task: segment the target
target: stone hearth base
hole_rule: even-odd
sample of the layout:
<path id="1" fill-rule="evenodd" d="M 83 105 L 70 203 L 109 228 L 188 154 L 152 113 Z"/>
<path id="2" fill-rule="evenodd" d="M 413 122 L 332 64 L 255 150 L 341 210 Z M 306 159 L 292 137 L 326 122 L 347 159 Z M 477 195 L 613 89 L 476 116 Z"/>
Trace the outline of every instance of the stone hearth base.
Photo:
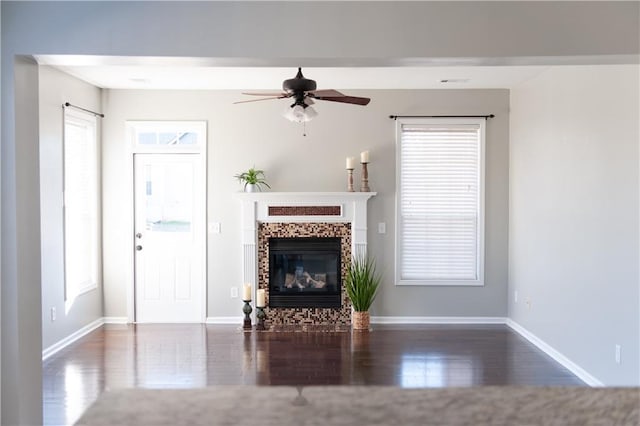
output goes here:
<path id="1" fill-rule="evenodd" d="M 286 324 L 276 324 L 271 326 L 265 330 L 257 330 L 261 332 L 267 331 L 265 332 L 351 332 L 351 328 L 349 325 L 331 324 L 325 324 L 327 325 L 320 324 L 314 325 L 312 324 L 308 325 Z"/>

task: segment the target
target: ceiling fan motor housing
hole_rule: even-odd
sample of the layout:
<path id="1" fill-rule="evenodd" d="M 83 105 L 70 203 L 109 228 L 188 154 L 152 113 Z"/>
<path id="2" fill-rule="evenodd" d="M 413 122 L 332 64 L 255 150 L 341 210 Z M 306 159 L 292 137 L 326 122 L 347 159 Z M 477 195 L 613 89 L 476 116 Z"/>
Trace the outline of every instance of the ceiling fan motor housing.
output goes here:
<path id="1" fill-rule="evenodd" d="M 290 94 L 296 94 L 300 92 L 304 95 L 304 92 L 316 90 L 317 86 L 315 80 L 308 79 L 304 77 L 302 73 L 301 68 L 298 68 L 298 72 L 295 78 L 285 80 L 282 87 L 284 91 Z"/>

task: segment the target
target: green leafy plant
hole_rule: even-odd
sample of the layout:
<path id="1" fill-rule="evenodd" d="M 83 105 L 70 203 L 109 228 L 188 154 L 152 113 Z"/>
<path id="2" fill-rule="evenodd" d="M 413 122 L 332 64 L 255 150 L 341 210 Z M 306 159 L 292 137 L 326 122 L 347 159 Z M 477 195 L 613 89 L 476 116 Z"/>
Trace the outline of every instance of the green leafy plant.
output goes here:
<path id="1" fill-rule="evenodd" d="M 236 175 L 234 177 L 238 179 L 240 183 L 244 183 L 245 190 L 248 184 L 256 185 L 261 191 L 261 186 L 263 185 L 269 188 L 271 188 L 269 184 L 265 180 L 265 175 L 263 170 L 255 169 L 255 166 L 246 171 Z"/>
<path id="2" fill-rule="evenodd" d="M 367 312 L 377 296 L 377 291 L 382 277 L 376 273 L 376 269 L 375 262 L 368 257 L 358 256 L 353 258 L 351 263 L 348 268 L 345 283 L 345 287 L 348 295 L 356 312 Z"/>

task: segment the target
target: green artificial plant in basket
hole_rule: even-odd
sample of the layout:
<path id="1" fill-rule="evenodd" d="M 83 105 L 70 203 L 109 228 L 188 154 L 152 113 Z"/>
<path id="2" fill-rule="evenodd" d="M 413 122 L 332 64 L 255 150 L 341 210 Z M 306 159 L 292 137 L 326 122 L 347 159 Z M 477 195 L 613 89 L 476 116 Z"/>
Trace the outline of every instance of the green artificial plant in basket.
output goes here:
<path id="1" fill-rule="evenodd" d="M 382 278 L 376 271 L 376 266 L 373 260 L 364 256 L 355 256 L 348 268 L 345 283 L 345 288 L 353 307 L 353 329 L 369 329 L 369 310 L 377 295 L 377 291 Z"/>

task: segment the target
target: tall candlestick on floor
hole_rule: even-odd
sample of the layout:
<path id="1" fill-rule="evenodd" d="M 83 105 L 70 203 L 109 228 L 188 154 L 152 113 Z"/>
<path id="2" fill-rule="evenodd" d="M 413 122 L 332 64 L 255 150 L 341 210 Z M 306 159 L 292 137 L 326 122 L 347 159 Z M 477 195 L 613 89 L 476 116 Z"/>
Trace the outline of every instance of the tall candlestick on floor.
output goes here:
<path id="1" fill-rule="evenodd" d="M 243 300 L 244 304 L 243 308 L 243 312 L 245 316 L 243 324 L 243 329 L 246 330 L 250 330 L 252 329 L 252 325 L 250 315 L 252 311 L 252 308 L 250 304 L 251 300 Z"/>
<path id="2" fill-rule="evenodd" d="M 257 315 L 257 321 L 256 330 L 266 330 L 265 321 L 266 317 L 266 313 L 264 312 L 264 308 L 262 307 L 257 306 L 257 312 L 256 317 Z"/>
<path id="3" fill-rule="evenodd" d="M 367 162 L 362 162 L 362 171 L 361 192 L 370 192 L 370 188 L 368 182 L 368 175 Z"/>
<path id="4" fill-rule="evenodd" d="M 265 330 L 265 321 L 266 315 L 264 309 L 266 306 L 266 293 L 265 289 L 258 289 L 257 292 L 256 302 L 256 306 L 257 314 L 256 312 L 257 320 L 256 330 Z"/>

